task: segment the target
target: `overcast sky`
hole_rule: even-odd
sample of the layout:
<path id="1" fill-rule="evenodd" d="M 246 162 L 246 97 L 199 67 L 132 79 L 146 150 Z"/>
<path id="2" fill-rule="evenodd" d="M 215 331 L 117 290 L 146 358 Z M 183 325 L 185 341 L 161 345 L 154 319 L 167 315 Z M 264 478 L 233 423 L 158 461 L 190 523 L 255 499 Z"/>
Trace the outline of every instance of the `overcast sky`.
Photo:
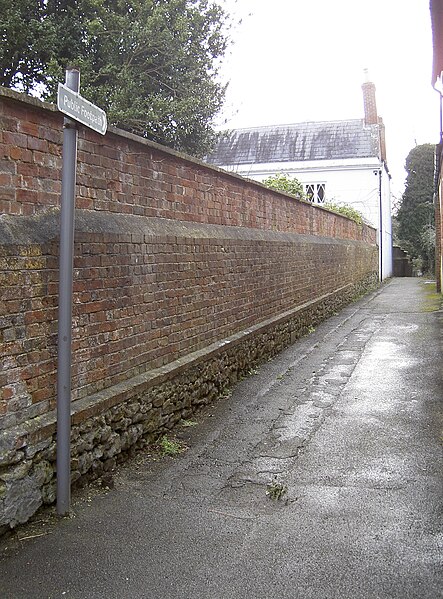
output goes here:
<path id="1" fill-rule="evenodd" d="M 243 21 L 231 31 L 234 42 L 224 62 L 223 77 L 229 84 L 226 103 L 220 123 L 220 128 L 234 128 L 306 121 L 363 118 L 362 86 L 365 67 L 376 86 L 378 114 L 383 117 L 386 127 L 388 164 L 392 177 L 392 192 L 398 196 L 403 190 L 405 175 L 403 167 L 406 156 L 415 144 L 437 143 L 439 135 L 439 94 L 431 87 L 432 41 L 428 0 L 293 0 L 224 0 L 225 6 L 237 20 Z"/>

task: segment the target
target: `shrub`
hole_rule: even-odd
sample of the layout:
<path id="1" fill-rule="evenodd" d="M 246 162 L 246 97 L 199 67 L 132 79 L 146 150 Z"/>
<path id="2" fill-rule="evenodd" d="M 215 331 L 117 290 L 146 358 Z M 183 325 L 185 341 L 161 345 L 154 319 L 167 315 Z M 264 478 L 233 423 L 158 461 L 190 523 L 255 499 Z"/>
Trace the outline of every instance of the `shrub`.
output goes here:
<path id="1" fill-rule="evenodd" d="M 323 206 L 325 208 L 343 215 L 355 221 L 360 227 L 363 223 L 363 215 L 357 210 L 349 204 L 338 204 L 330 202 L 326 202 Z"/>
<path id="2" fill-rule="evenodd" d="M 262 181 L 264 185 L 272 189 L 285 192 L 294 196 L 298 199 L 306 199 L 302 184 L 297 178 L 288 176 L 288 175 L 281 173 L 276 175 L 270 176 L 266 179 Z"/>

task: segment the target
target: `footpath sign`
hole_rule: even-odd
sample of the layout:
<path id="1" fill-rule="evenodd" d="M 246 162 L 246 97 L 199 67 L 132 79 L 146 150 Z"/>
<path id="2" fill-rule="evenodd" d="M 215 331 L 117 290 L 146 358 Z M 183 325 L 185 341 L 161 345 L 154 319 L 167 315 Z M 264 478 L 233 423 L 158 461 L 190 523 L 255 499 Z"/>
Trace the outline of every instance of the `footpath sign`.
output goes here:
<path id="1" fill-rule="evenodd" d="M 78 93 L 73 91 L 64 84 L 60 83 L 58 85 L 57 106 L 59 111 L 76 121 L 97 132 L 103 135 L 106 133 L 107 125 L 106 113 L 101 109 L 84 98 Z"/>
<path id="2" fill-rule="evenodd" d="M 60 216 L 59 284 L 57 388 L 57 513 L 62 516 L 69 512 L 70 504 L 71 472 L 70 468 L 71 402 L 72 323 L 72 307 L 75 199 L 77 151 L 77 122 L 103 135 L 106 133 L 107 125 L 106 112 L 80 96 L 80 70 L 70 66 L 66 71 L 66 83 L 58 85 L 57 108 L 65 115 L 63 135 L 61 205 Z"/>

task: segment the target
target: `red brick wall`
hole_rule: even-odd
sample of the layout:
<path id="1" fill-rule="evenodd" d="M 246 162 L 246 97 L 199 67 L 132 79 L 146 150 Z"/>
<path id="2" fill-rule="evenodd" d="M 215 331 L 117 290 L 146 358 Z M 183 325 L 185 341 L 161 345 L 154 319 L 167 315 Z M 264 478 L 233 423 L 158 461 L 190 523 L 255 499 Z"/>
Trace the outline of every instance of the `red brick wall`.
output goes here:
<path id="1" fill-rule="evenodd" d="M 266 189 L 261 186 L 193 160 L 124 132 L 112 129 L 104 138 L 83 127 L 79 134 L 76 207 L 83 209 L 187 221 L 311 234 L 348 239 L 361 239 L 361 232 L 353 222 L 341 217 L 331 217 L 331 213 Z M 0 208 L 1 213 L 21 215 L 37 214 L 52 206 L 58 206 L 60 193 L 62 118 L 55 108 L 30 99 L 20 102 L 14 92 L 0 89 L 0 115 L 2 126 L 0 141 L 0 175 L 3 186 Z M 370 242 L 375 243 L 374 230 L 364 228 Z"/>
<path id="2" fill-rule="evenodd" d="M 113 129 L 104 137 L 82 128 L 79 134 L 73 312 L 73 399 L 79 399 L 184 356 L 306 302 L 367 278 L 378 269 L 374 229 L 358 227 L 353 221 L 228 174 L 131 135 Z M 58 279 L 58 209 L 60 193 L 62 118 L 53 108 L 2 89 L 0 96 L 0 206 L 2 215 L 0 225 L 0 430 L 54 409 L 55 398 Z"/>

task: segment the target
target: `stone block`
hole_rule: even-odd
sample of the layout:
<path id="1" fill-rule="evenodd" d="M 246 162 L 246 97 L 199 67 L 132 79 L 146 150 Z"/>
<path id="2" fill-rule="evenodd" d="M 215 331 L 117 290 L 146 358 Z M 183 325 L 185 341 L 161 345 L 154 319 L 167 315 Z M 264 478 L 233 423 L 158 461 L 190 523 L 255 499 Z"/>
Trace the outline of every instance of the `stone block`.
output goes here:
<path id="1" fill-rule="evenodd" d="M 10 480 L 6 484 L 6 492 L 2 502 L 3 508 L 0 512 L 0 525 L 8 525 L 12 528 L 18 524 L 26 522 L 37 510 L 42 504 L 42 496 L 41 491 L 36 482 L 30 477 L 26 477 L 20 479 Z"/>

